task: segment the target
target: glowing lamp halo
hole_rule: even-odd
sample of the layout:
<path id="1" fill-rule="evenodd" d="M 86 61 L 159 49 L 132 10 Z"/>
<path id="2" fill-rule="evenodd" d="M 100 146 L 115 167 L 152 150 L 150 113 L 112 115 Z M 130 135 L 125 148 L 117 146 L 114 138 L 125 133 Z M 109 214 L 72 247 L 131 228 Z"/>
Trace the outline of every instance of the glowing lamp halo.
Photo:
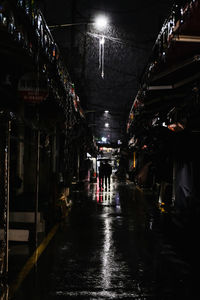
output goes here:
<path id="1" fill-rule="evenodd" d="M 95 19 L 95 23 L 94 23 L 96 28 L 99 30 L 104 30 L 108 25 L 108 18 L 104 15 L 99 15 L 98 16 L 97 15 Z"/>

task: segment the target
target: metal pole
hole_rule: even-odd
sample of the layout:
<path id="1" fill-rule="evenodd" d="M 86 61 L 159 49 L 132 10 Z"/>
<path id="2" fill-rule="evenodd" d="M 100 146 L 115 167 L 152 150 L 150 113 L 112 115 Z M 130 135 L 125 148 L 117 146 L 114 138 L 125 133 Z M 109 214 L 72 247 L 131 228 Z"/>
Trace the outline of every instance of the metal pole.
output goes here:
<path id="1" fill-rule="evenodd" d="M 176 198 L 176 179 L 177 163 L 175 159 L 174 158 L 173 165 L 173 176 L 172 191 L 172 206 L 176 205 L 175 204 Z"/>
<path id="2" fill-rule="evenodd" d="M 6 275 L 8 272 L 8 264 L 9 260 L 8 256 L 9 246 L 9 209 L 10 191 L 10 139 L 11 125 L 11 121 L 9 120 L 7 124 L 6 133 L 6 138 L 5 157 L 5 197 L 6 215 L 6 231 L 5 229 L 6 235 L 6 250 L 5 263 L 5 267 Z"/>
<path id="3" fill-rule="evenodd" d="M 40 165 L 39 160 L 40 162 L 40 130 L 38 130 L 37 133 L 37 140 L 36 157 L 36 189 L 35 206 L 35 245 L 37 249 L 38 241 L 38 212 L 39 194 L 39 177 Z"/>
<path id="4" fill-rule="evenodd" d="M 18 156 L 17 169 L 18 175 L 22 180 L 21 186 L 17 193 L 19 193 L 17 194 L 23 193 L 24 189 L 24 161 L 23 163 L 24 157 L 24 125 L 21 121 L 19 124 L 18 131 L 19 139 L 18 152 Z"/>
<path id="5" fill-rule="evenodd" d="M 57 29 L 61 28 L 74 26 L 81 25 L 93 25 L 96 23 L 94 22 L 80 22 L 78 23 L 69 23 L 65 24 L 51 25 L 47 26 L 51 29 Z"/>

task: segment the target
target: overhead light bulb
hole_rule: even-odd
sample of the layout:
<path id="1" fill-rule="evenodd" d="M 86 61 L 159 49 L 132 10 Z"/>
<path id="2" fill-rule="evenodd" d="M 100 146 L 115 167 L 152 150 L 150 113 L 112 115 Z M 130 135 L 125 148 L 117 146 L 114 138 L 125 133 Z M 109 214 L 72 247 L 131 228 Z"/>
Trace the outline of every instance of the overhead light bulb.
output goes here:
<path id="1" fill-rule="evenodd" d="M 97 17 L 96 18 L 95 23 L 95 27 L 100 30 L 102 30 L 106 28 L 108 24 L 108 19 L 105 17 L 107 16 L 101 15 Z"/>

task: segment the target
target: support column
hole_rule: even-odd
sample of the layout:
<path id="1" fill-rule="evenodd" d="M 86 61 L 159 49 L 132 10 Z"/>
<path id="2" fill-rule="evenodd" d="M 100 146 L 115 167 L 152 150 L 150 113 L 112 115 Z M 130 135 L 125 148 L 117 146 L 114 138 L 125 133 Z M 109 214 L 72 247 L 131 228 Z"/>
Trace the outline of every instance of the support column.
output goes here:
<path id="1" fill-rule="evenodd" d="M 39 177 L 40 167 L 40 130 L 38 130 L 36 136 L 36 187 L 35 204 L 35 245 L 37 249 L 38 243 L 38 213 L 39 195 L 39 183 L 40 175 Z"/>
<path id="2" fill-rule="evenodd" d="M 18 155 L 17 172 L 19 177 L 22 181 L 20 189 L 18 191 L 19 195 L 20 194 L 24 192 L 24 124 L 19 124 L 18 135 L 19 140 L 18 149 Z"/>

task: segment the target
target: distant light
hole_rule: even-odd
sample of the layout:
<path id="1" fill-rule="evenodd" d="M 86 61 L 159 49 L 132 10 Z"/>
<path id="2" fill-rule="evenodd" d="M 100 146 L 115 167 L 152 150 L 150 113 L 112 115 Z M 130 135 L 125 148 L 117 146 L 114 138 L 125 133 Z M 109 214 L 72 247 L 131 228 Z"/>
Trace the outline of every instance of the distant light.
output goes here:
<path id="1" fill-rule="evenodd" d="M 185 125 L 180 123 L 181 122 L 178 122 L 168 125 L 168 129 L 170 129 L 172 131 L 178 132 L 184 130 L 185 129 Z"/>
<path id="2" fill-rule="evenodd" d="M 101 138 L 102 142 L 105 142 L 106 144 L 107 138 L 105 137 L 103 137 Z"/>
<path id="3" fill-rule="evenodd" d="M 106 16 L 101 15 L 97 17 L 96 18 L 95 23 L 95 27 L 100 30 L 102 30 L 106 28 L 108 24 L 108 18 L 107 20 Z"/>
<path id="4" fill-rule="evenodd" d="M 105 127 L 108 128 L 109 127 L 109 123 L 105 123 Z"/>
<path id="5" fill-rule="evenodd" d="M 110 112 L 107 110 L 104 111 L 106 114 Z"/>

